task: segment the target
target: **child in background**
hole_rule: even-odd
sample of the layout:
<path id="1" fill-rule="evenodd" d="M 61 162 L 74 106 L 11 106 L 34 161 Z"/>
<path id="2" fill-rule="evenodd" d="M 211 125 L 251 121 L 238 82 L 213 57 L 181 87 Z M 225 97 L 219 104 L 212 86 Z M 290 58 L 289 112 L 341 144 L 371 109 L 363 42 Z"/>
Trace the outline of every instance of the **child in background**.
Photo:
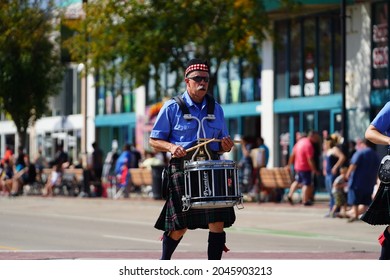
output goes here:
<path id="1" fill-rule="evenodd" d="M 345 166 L 340 168 L 340 174 L 335 180 L 333 183 L 332 188 L 332 193 L 334 197 L 335 201 L 335 203 L 331 210 L 330 217 L 341 217 L 339 218 L 348 217 L 346 216 L 347 208 L 347 191 L 348 185 L 346 175 L 348 169 L 349 168 Z M 337 214 L 338 210 L 340 212 Z"/>

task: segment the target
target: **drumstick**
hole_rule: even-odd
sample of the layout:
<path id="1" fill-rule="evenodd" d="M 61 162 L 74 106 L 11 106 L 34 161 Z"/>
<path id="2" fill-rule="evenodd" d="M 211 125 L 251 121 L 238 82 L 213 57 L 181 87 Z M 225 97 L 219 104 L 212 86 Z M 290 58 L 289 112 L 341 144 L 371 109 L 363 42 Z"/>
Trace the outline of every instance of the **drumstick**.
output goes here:
<path id="1" fill-rule="evenodd" d="M 215 140 L 215 138 L 211 138 L 213 139 L 210 139 L 207 141 L 196 145 L 186 150 L 187 153 L 198 148 L 199 147 L 207 144 Z M 200 138 L 199 140 L 201 140 Z"/>
<path id="2" fill-rule="evenodd" d="M 212 141 L 216 142 L 220 142 L 223 140 L 219 139 L 216 139 L 215 138 L 211 139 Z M 235 143 L 241 143 L 241 140 L 231 140 Z M 202 141 L 206 140 L 209 140 L 209 138 L 199 138 L 199 140 L 204 140 Z"/>

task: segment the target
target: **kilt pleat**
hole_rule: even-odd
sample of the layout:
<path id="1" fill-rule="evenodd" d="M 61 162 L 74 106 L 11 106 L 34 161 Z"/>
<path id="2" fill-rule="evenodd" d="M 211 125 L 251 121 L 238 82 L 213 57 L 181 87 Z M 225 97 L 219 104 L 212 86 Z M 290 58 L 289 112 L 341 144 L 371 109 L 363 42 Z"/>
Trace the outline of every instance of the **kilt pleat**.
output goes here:
<path id="1" fill-rule="evenodd" d="M 361 220 L 369 224 L 374 225 L 390 225 L 390 195 L 389 191 L 390 185 L 381 183 L 375 196 L 372 202 L 366 212 L 362 215 Z"/>
<path id="2" fill-rule="evenodd" d="M 155 228 L 164 231 L 172 231 L 186 228 L 191 229 L 195 229 L 199 228 L 203 229 L 207 229 L 209 223 L 218 222 L 224 222 L 224 228 L 232 226 L 236 218 L 233 207 L 219 208 L 195 209 L 191 208 L 187 211 L 182 211 L 182 196 L 184 192 L 185 181 L 184 172 L 179 166 L 181 165 L 171 164 L 171 170 L 170 185 L 166 201 L 158 218 L 155 224 Z"/>

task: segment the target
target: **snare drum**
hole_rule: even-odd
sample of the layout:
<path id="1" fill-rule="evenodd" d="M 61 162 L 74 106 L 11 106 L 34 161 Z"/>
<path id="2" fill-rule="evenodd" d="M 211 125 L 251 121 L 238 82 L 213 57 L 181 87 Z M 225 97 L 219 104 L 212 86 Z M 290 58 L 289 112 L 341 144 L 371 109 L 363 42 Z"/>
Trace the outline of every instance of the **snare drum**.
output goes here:
<path id="1" fill-rule="evenodd" d="M 237 165 L 234 161 L 228 160 L 207 160 L 203 161 L 184 161 L 185 192 L 182 198 L 183 204 L 183 211 L 186 211 L 192 208 L 202 209 L 207 208 L 218 208 L 231 207 L 235 205 L 242 205 L 242 196 L 239 191 L 238 176 L 238 170 Z"/>

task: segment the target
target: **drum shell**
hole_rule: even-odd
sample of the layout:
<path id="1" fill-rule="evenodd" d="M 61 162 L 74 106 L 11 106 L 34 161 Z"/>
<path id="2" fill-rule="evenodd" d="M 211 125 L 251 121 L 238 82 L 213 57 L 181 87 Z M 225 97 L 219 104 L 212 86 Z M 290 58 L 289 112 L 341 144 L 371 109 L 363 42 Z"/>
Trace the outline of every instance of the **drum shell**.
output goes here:
<path id="1" fill-rule="evenodd" d="M 185 183 L 185 193 L 183 197 L 183 209 L 188 208 L 217 208 L 234 206 L 242 201 L 242 196 L 239 192 L 238 175 L 238 170 L 237 165 L 234 161 L 226 160 L 209 160 L 205 161 L 187 161 L 184 163 Z"/>

